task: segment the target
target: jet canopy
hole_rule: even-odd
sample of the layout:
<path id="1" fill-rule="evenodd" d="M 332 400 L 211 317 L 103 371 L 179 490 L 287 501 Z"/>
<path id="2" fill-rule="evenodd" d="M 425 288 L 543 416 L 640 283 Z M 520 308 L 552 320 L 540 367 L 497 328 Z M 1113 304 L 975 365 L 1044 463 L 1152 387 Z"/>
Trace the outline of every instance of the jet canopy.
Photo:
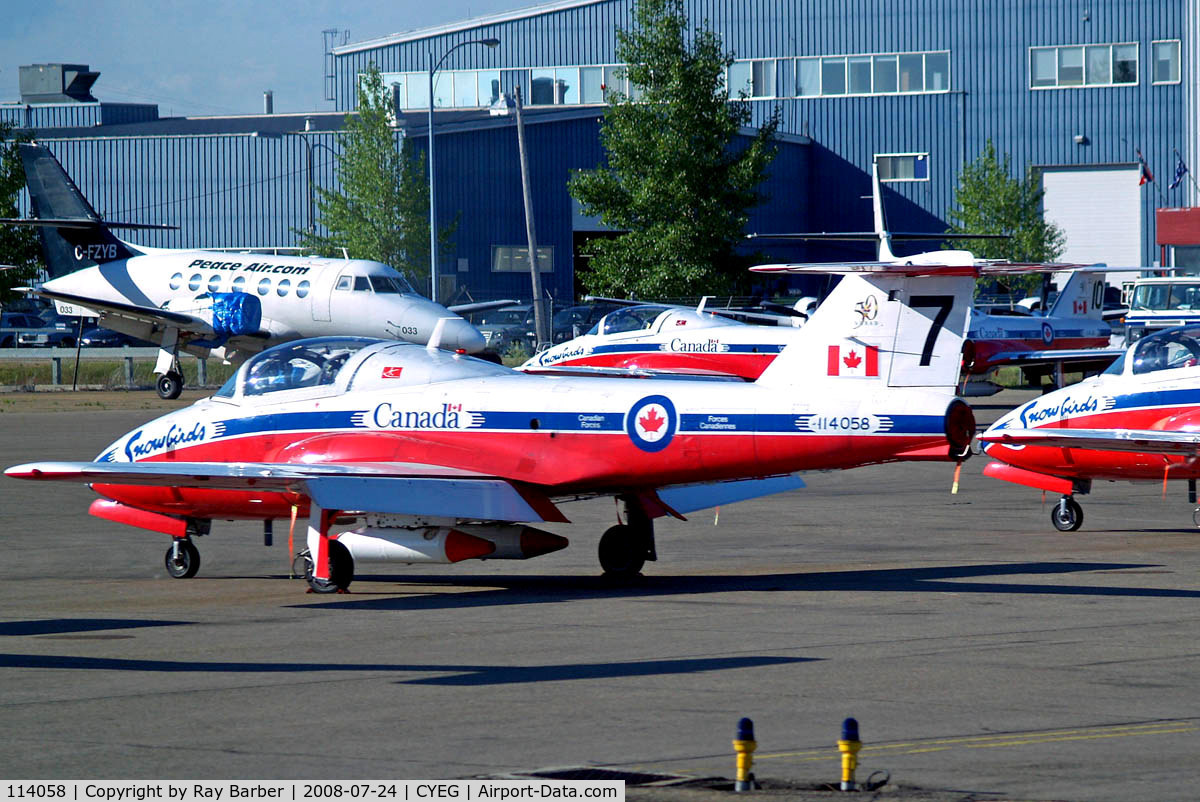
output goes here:
<path id="1" fill-rule="evenodd" d="M 395 388 L 417 384 L 427 384 L 461 378 L 512 374 L 510 369 L 471 357 L 427 348 L 407 342 L 360 337 L 321 337 L 293 341 L 270 348 L 248 359 L 213 397 L 236 401 L 276 403 L 289 400 L 341 394 L 346 392 Z"/>
<path id="2" fill-rule="evenodd" d="M 1141 374 L 1186 367 L 1193 367 L 1200 363 L 1200 326 L 1194 325 L 1169 329 L 1141 339 L 1132 348 L 1132 373 Z"/>
<path id="3" fill-rule="evenodd" d="M 737 325 L 743 325 L 739 322 L 710 313 L 702 313 L 690 308 L 646 304 L 621 308 L 604 316 L 589 333 L 606 335 L 636 332 L 654 332 L 675 331 L 677 326 L 691 329 Z"/>

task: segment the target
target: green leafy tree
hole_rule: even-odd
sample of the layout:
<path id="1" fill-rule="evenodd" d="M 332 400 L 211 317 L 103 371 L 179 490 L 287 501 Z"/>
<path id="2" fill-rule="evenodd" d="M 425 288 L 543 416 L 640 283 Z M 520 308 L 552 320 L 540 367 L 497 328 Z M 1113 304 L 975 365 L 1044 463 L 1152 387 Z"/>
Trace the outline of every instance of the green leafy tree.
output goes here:
<path id="1" fill-rule="evenodd" d="M 1056 260 L 1065 248 L 1065 236 L 1060 228 L 1044 219 L 1041 208 L 1043 192 L 1032 170 L 1028 170 L 1023 180 L 1013 177 L 1008 153 L 999 158 L 994 145 L 989 138 L 980 157 L 963 169 L 955 195 L 955 206 L 947 213 L 951 223 L 947 234 L 1005 234 L 1007 239 L 985 240 L 960 240 L 957 246 L 971 250 L 977 257 L 1024 262 L 1048 262 Z M 1006 283 L 1015 290 L 1035 291 L 1042 283 L 1037 274 L 1010 278 Z"/>
<path id="2" fill-rule="evenodd" d="M 414 155 L 415 148 L 406 137 L 397 144 L 390 93 L 385 89 L 379 69 L 372 63 L 358 87 L 358 114 L 346 116 L 341 159 L 338 165 L 341 188 L 335 191 L 316 186 L 318 225 L 314 231 L 295 230 L 302 245 L 326 256 L 340 256 L 344 247 L 351 257 L 385 262 L 406 274 L 415 286 L 427 290 L 430 272 L 429 197 L 424 154 Z M 439 231 L 439 254 L 445 254 L 455 226 L 451 225 Z"/>
<path id="3" fill-rule="evenodd" d="M 35 278 L 40 267 L 41 249 L 36 230 L 31 227 L 6 225 L 0 224 L 0 265 L 13 267 L 0 270 L 0 303 L 11 300 L 15 295 L 11 288 L 28 285 Z M 25 176 L 17 145 L 20 141 L 29 141 L 29 135 L 14 136 L 12 125 L 0 122 L 0 218 L 15 218 L 19 216 L 18 203 L 19 192 L 25 187 Z"/>
<path id="4" fill-rule="evenodd" d="M 610 88 L 606 98 L 611 105 L 602 124 L 601 137 L 607 158 L 607 168 L 579 172 L 569 181 L 569 191 L 581 204 L 585 215 L 599 215 L 605 226 L 627 232 L 611 239 L 592 239 L 590 270 L 579 277 L 590 292 L 619 296 L 660 297 L 713 293 L 745 281 L 745 260 L 735 256 L 734 245 L 742 240 L 749 209 L 762 200 L 757 190 L 775 153 L 773 139 L 778 122 L 777 111 L 747 144 L 736 142 L 739 128 L 749 125 L 752 113 L 743 95 L 731 103 L 724 75 L 734 56 L 723 51 L 720 37 L 706 25 L 690 31 L 682 0 L 638 0 L 633 29 L 617 31 L 617 56 L 631 85 L 632 98 Z"/>

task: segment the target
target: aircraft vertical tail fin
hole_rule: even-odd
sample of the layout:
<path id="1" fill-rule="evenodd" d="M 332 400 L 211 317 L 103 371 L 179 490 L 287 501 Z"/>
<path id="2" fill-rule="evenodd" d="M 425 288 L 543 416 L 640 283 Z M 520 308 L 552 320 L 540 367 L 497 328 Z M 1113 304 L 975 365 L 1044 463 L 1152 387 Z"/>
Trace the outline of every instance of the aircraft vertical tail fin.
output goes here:
<path id="1" fill-rule="evenodd" d="M 44 249 L 48 274 L 53 278 L 96 264 L 134 256 L 139 253 L 114 235 L 86 199 L 50 151 L 43 145 L 23 144 L 18 145 L 24 168 L 33 214 L 38 220 L 25 223 L 37 225 Z"/>
<path id="2" fill-rule="evenodd" d="M 829 296 L 818 307 L 793 341 L 759 377 L 758 384 L 781 387 L 811 387 L 816 383 L 860 382 L 862 393 L 889 387 L 943 388 L 952 393 L 959 381 L 965 332 L 974 289 L 974 272 L 928 269 L 905 265 L 878 265 L 864 272 L 839 271 L 835 266 L 798 266 L 793 272 L 847 272 Z"/>
<path id="3" fill-rule="evenodd" d="M 1050 316 L 1072 317 L 1084 319 L 1098 320 L 1102 318 L 1105 288 L 1105 277 L 1103 273 L 1076 270 L 1071 272 L 1049 312 Z"/>

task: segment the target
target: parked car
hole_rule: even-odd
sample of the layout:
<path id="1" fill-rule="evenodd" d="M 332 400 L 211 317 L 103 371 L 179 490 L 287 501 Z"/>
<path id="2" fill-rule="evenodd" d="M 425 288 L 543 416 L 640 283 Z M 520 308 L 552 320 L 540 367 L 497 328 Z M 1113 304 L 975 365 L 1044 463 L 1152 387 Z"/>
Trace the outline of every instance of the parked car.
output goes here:
<path id="1" fill-rule="evenodd" d="M 555 344 L 565 342 L 586 333 L 605 315 L 620 307 L 616 304 L 600 302 L 571 306 L 560 310 L 554 314 L 552 325 L 552 339 Z"/>
<path id="2" fill-rule="evenodd" d="M 481 314 L 476 318 L 475 326 L 485 338 L 487 350 L 502 354 L 515 344 L 519 343 L 531 352 L 536 335 L 534 329 L 535 324 L 532 304 L 519 304 L 488 311 Z"/>
<path id="3" fill-rule="evenodd" d="M 18 335 L 18 347 L 56 347 L 71 348 L 75 347 L 78 333 L 78 328 L 66 319 L 47 320 L 43 318 L 37 318 L 43 322 L 41 327 L 24 331 Z"/>
<path id="4" fill-rule="evenodd" d="M 123 333 L 100 327 L 94 327 L 84 331 L 80 343 L 85 347 L 156 347 L 152 343 L 131 337 Z"/>
<path id="5" fill-rule="evenodd" d="M 58 343 L 65 339 L 69 339 L 69 345 L 73 346 L 75 341 L 74 334 L 66 324 L 49 324 L 38 316 L 26 313 L 7 312 L 0 315 L 0 348 L 9 348 L 27 346 L 44 346 Z"/>

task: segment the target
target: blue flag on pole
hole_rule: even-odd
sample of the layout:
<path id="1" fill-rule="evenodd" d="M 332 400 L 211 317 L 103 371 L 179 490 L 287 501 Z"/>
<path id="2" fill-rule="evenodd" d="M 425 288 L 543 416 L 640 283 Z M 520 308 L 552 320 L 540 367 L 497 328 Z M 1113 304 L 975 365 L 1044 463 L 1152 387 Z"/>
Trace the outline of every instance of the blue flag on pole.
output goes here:
<path id="1" fill-rule="evenodd" d="M 1183 180 L 1188 171 L 1188 169 L 1182 158 L 1178 158 L 1174 179 L 1169 186 L 1170 190 L 1176 188 Z"/>

